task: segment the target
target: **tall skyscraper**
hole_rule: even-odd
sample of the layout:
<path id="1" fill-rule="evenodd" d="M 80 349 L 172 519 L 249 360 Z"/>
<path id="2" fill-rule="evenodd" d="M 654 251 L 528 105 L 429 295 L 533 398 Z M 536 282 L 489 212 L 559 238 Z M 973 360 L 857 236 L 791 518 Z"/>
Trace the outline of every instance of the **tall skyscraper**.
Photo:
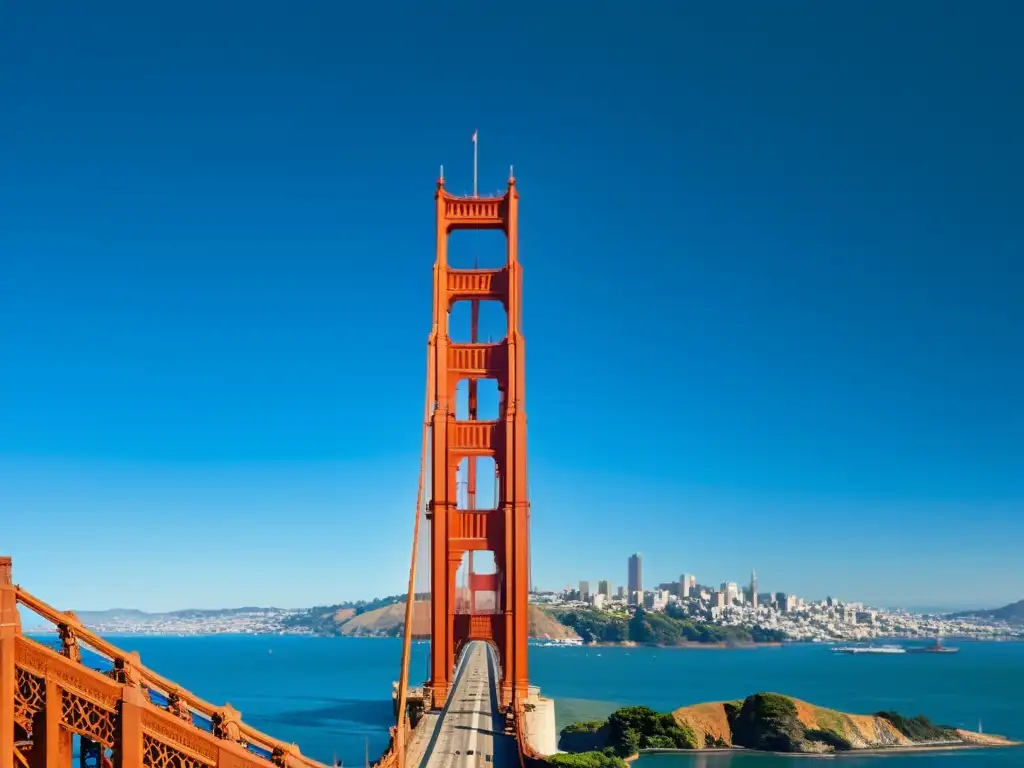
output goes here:
<path id="1" fill-rule="evenodd" d="M 643 597 L 642 574 L 642 559 L 640 553 L 635 553 L 628 559 L 628 601 L 630 605 L 642 604 Z"/>
<path id="2" fill-rule="evenodd" d="M 599 580 L 598 585 L 598 593 L 603 595 L 607 598 L 611 598 L 611 594 L 608 580 Z"/>
<path id="3" fill-rule="evenodd" d="M 579 581 L 579 588 L 580 600 L 584 601 L 584 602 L 588 601 L 590 594 L 589 581 Z"/>
<path id="4" fill-rule="evenodd" d="M 751 574 L 750 587 L 751 604 L 756 609 L 758 605 L 758 587 L 756 573 L 752 568 Z"/>
<path id="5" fill-rule="evenodd" d="M 678 598 L 685 599 L 689 597 L 690 591 L 690 578 L 688 574 L 682 574 L 680 578 Z"/>

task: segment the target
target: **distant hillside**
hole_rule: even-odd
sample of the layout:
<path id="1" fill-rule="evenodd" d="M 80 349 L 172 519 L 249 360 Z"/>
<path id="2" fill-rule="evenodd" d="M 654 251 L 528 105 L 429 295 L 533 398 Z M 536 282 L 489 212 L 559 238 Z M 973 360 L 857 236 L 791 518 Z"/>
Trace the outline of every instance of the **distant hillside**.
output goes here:
<path id="1" fill-rule="evenodd" d="M 404 601 L 357 613 L 350 610 L 328 608 L 309 618 L 310 628 L 320 634 L 351 636 L 400 636 L 404 625 L 405 606 Z M 559 639 L 577 638 L 577 634 L 571 628 L 564 626 L 538 606 L 529 605 L 529 632 L 531 637 Z M 417 637 L 429 637 L 430 600 L 422 599 L 414 603 L 413 624 L 413 635 Z M 291 618 L 293 622 L 300 620 L 299 616 Z"/>
<path id="2" fill-rule="evenodd" d="M 76 615 L 86 624 L 90 624 L 115 620 L 140 621 L 148 621 L 163 614 L 150 613 L 135 609 L 113 608 L 113 609 L 93 611 L 76 611 Z"/>
<path id="3" fill-rule="evenodd" d="M 283 616 L 282 623 L 284 627 L 308 629 L 313 631 L 328 630 L 337 624 L 365 612 L 400 602 L 404 603 L 405 595 L 347 602 L 330 606 L 321 606 L 303 610 L 268 607 L 249 607 L 214 609 L 184 609 L 166 612 L 147 612 L 135 609 L 117 608 L 99 611 L 75 611 L 78 618 L 88 626 L 117 622 L 122 623 L 130 622 L 144 624 L 177 620 L 198 620 L 221 619 L 272 614 Z"/>
<path id="4" fill-rule="evenodd" d="M 970 611 L 953 614 L 952 617 L 957 618 L 974 617 L 1005 622 L 1012 624 L 1020 624 L 1024 625 L 1024 600 L 995 609 Z"/>
<path id="5" fill-rule="evenodd" d="M 143 624 L 179 619 L 207 619 L 266 614 L 273 614 L 287 613 L 285 609 L 269 607 L 243 607 L 239 608 L 213 609 L 187 609 L 165 612 L 149 612 L 127 608 L 115 608 L 104 610 L 93 610 L 75 611 L 76 616 L 87 626 L 117 622 L 131 622 Z"/>
<path id="6" fill-rule="evenodd" d="M 99 611 L 77 611 L 76 615 L 86 626 L 101 632 L 181 635 L 231 633 L 263 634 L 300 633 L 334 636 L 399 637 L 404 626 L 405 595 L 396 595 L 366 601 L 362 600 L 302 610 L 252 607 L 220 609 L 186 609 L 168 612 L 149 612 L 127 608 L 116 608 Z M 564 626 L 538 606 L 530 605 L 529 627 L 530 636 L 555 639 L 578 638 L 577 632 Z M 413 632 L 416 637 L 429 637 L 429 595 L 417 595 L 415 606 Z M 48 627 L 50 623 L 35 614 L 23 611 L 22 621 L 25 628 L 32 631 Z M 484 599 L 478 606 L 485 610 L 489 607 Z"/>
<path id="7" fill-rule="evenodd" d="M 166 612 L 147 612 L 134 609 L 112 609 L 101 611 L 77 611 L 76 615 L 84 621 L 83 616 L 92 619 L 110 619 L 114 618 L 127 619 L 151 619 L 156 617 L 197 618 L 273 612 L 278 613 L 288 610 L 274 607 L 261 607 L 249 606 L 249 607 L 215 609 L 183 609 Z"/>
<path id="8" fill-rule="evenodd" d="M 346 636 L 399 636 L 404 625 L 405 603 L 403 602 L 365 612 L 347 619 L 341 618 L 337 623 L 337 633 Z M 426 637 L 430 635 L 429 618 L 430 602 L 421 601 L 414 604 L 412 631 L 414 637 Z"/>
<path id="9" fill-rule="evenodd" d="M 388 608 L 389 606 L 401 605 L 404 612 L 405 595 L 395 595 L 366 601 L 357 601 L 311 608 L 284 619 L 284 626 L 290 629 L 303 630 L 323 635 L 332 635 L 341 634 L 340 629 L 345 623 L 364 614 Z M 427 595 L 417 594 L 416 600 L 425 599 Z"/>

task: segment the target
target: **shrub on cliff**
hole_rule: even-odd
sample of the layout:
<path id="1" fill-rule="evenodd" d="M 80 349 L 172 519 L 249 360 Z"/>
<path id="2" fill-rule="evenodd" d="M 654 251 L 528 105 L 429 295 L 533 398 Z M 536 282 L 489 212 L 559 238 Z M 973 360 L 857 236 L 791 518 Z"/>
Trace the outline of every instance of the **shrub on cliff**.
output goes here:
<path id="1" fill-rule="evenodd" d="M 635 728 L 627 728 L 619 734 L 613 735 L 611 748 L 612 752 L 618 756 L 627 757 L 638 753 L 641 745 L 641 735 Z"/>
<path id="2" fill-rule="evenodd" d="M 619 757 L 595 751 L 579 753 L 565 753 L 552 755 L 545 758 L 546 765 L 556 768 L 627 768 L 627 763 Z"/>
<path id="3" fill-rule="evenodd" d="M 612 714 L 607 720 L 609 743 L 618 755 L 625 757 L 636 753 L 638 749 L 660 748 L 665 749 L 693 749 L 699 746 L 693 730 L 679 725 L 671 714 L 658 713 L 648 707 L 638 706 L 621 708 Z"/>
<path id="4" fill-rule="evenodd" d="M 759 693 L 746 698 L 732 723 L 733 743 L 738 746 L 766 751 L 793 752 L 801 751 L 801 745 L 804 739 L 804 728 L 798 718 L 795 704 L 788 698 L 777 694 L 767 693 Z"/>
<path id="5" fill-rule="evenodd" d="M 585 721 L 570 724 L 562 729 L 559 736 L 558 747 L 565 752 L 576 753 L 584 753 L 592 751 L 599 751 L 609 746 L 610 742 L 607 721 Z"/>
<path id="6" fill-rule="evenodd" d="M 605 725 L 605 721 L 580 721 L 568 725 L 563 729 L 563 733 L 596 733 Z"/>
<path id="7" fill-rule="evenodd" d="M 922 715 L 909 718 L 892 711 L 877 712 L 876 716 L 889 721 L 896 729 L 913 742 L 924 742 L 960 740 L 954 729 L 934 724 L 926 717 Z"/>

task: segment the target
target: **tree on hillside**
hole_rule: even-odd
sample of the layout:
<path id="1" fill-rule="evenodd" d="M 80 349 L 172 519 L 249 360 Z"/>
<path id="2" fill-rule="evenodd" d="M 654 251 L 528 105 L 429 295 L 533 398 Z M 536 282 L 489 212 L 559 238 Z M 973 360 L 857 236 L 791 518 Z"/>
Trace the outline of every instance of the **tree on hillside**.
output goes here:
<path id="1" fill-rule="evenodd" d="M 648 637 L 650 633 L 650 626 L 647 622 L 646 617 L 646 613 L 643 607 L 638 605 L 635 610 L 633 615 L 629 622 L 628 631 L 629 640 L 640 643 L 649 642 Z"/>

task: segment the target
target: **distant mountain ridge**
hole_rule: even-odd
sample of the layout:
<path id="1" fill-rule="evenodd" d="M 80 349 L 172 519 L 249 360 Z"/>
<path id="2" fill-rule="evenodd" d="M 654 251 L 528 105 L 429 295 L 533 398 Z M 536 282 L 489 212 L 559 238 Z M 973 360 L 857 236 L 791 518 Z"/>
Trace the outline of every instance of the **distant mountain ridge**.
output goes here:
<path id="1" fill-rule="evenodd" d="M 1024 624 L 1024 599 L 997 609 L 967 611 L 951 614 L 952 618 L 976 617 L 1005 622 L 1012 624 Z"/>
<path id="2" fill-rule="evenodd" d="M 315 634 L 354 637 L 399 637 L 404 633 L 405 604 L 403 598 L 394 602 L 358 612 L 350 608 L 325 607 L 315 612 L 293 615 L 284 621 L 285 626 L 307 629 Z M 530 637 L 558 640 L 575 639 L 579 637 L 575 630 L 562 624 L 554 617 L 537 605 L 529 604 L 528 609 L 528 633 Z M 415 638 L 426 638 L 430 636 L 430 598 L 424 595 L 417 598 L 412 617 L 412 633 Z M 484 609 L 491 608 L 481 600 L 480 607 Z"/>
<path id="3" fill-rule="evenodd" d="M 208 632 L 214 633 L 223 632 L 268 633 L 293 632 L 320 634 L 339 634 L 339 626 L 349 619 L 371 614 L 383 609 L 404 606 L 405 595 L 398 595 L 370 600 L 349 601 L 331 606 L 316 606 L 302 609 L 253 606 L 210 609 L 189 608 L 170 611 L 145 611 L 133 608 L 114 608 L 103 610 L 78 610 L 74 612 L 78 619 L 88 627 L 104 631 L 156 633 L 165 632 L 194 634 Z M 31 611 L 22 610 L 22 625 L 33 630 L 47 626 L 50 622 Z"/>
<path id="4" fill-rule="evenodd" d="M 243 631 L 249 633 L 306 633 L 331 636 L 398 637 L 403 632 L 406 595 L 395 595 L 366 601 L 358 601 L 301 609 L 284 609 L 257 607 L 247 607 L 223 609 L 187 609 L 165 612 L 148 612 L 135 609 L 115 608 L 98 611 L 79 611 L 75 614 L 87 626 L 107 631 L 136 633 L 164 632 L 196 634 Z M 578 638 L 577 633 L 535 605 L 529 605 L 529 632 L 532 637 L 559 639 Z M 430 633 L 429 618 L 430 604 L 429 595 L 417 594 L 413 619 L 413 634 L 418 637 L 428 637 Z M 492 608 L 483 599 L 480 605 L 481 609 Z"/>
<path id="5" fill-rule="evenodd" d="M 115 608 L 96 611 L 75 611 L 76 616 L 85 624 L 117 620 L 127 620 L 150 621 L 168 618 L 200 618 L 265 613 L 300 612 L 296 609 L 283 609 L 271 607 L 249 607 L 214 609 L 184 609 L 162 612 L 148 612 L 136 609 Z"/>
<path id="6" fill-rule="evenodd" d="M 88 628 L 102 632 L 157 634 L 244 632 L 280 632 L 284 621 L 302 611 L 294 609 L 284 609 L 246 606 L 239 608 L 215 609 L 186 609 L 164 612 L 150 612 L 129 608 L 114 608 L 103 610 L 72 610 L 76 617 Z M 31 632 L 52 630 L 52 622 L 24 606 L 19 606 L 22 628 Z"/>
<path id="7" fill-rule="evenodd" d="M 145 611 L 133 608 L 113 608 L 101 610 L 74 610 L 75 615 L 86 625 L 115 621 L 137 621 L 143 623 L 172 619 L 189 619 L 218 618 L 259 614 L 290 614 L 298 616 L 313 616 L 328 611 L 333 612 L 339 609 L 351 609 L 356 613 L 361 613 L 368 608 L 372 608 L 405 600 L 405 596 L 394 596 L 368 601 L 354 601 L 327 607 L 289 608 L 281 608 L 270 606 L 252 606 L 206 609 L 188 608 L 169 611 Z"/>

